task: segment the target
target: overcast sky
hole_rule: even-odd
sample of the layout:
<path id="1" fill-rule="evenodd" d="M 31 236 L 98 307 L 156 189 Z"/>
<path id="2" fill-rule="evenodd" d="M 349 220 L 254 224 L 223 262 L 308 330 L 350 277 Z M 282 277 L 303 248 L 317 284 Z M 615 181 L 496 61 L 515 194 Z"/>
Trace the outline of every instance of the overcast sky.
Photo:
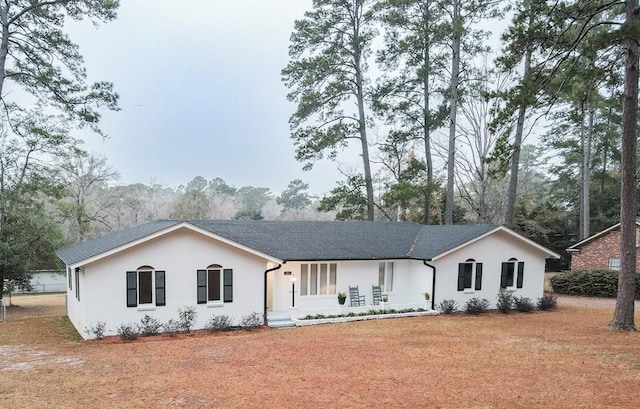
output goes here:
<path id="1" fill-rule="evenodd" d="M 104 80 L 113 82 L 120 97 L 121 112 L 105 112 L 101 126 L 109 137 L 104 141 L 97 135 L 82 133 L 88 151 L 106 156 L 109 163 L 122 175 L 119 183 L 154 182 L 170 187 L 186 184 L 197 175 L 209 179 L 220 177 L 235 187 L 250 185 L 268 187 L 278 195 L 292 179 L 300 178 L 309 183 L 312 193 L 320 194 L 329 191 L 339 177 L 335 164 L 325 161 L 309 172 L 302 172 L 302 164 L 295 160 L 288 122 L 295 106 L 286 99 L 287 90 L 281 80 L 280 71 L 289 62 L 288 45 L 294 22 L 311 6 L 311 0 L 127 0 L 121 2 L 117 20 L 95 29 L 89 22 L 69 25 L 68 33 L 79 46 L 91 81 Z"/>

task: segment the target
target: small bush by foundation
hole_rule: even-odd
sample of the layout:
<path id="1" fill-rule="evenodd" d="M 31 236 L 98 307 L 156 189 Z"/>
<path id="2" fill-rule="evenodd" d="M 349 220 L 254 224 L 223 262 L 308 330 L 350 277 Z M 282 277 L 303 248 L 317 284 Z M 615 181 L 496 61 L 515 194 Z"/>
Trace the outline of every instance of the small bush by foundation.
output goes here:
<path id="1" fill-rule="evenodd" d="M 163 331 L 164 334 L 170 337 L 174 337 L 176 335 L 180 332 L 180 325 L 176 320 L 170 319 L 168 322 L 162 325 Z"/>
<path id="2" fill-rule="evenodd" d="M 96 339 L 102 339 L 105 337 L 105 333 L 106 323 L 101 321 L 100 321 L 95 324 L 95 325 L 85 328 L 85 332 L 87 335 Z"/>
<path id="3" fill-rule="evenodd" d="M 246 315 L 241 318 L 240 326 L 246 329 L 251 329 L 261 327 L 264 323 L 264 314 L 257 312 L 253 312 L 253 313 Z"/>
<path id="4" fill-rule="evenodd" d="M 214 332 L 227 331 L 232 328 L 233 319 L 227 315 L 220 315 L 216 316 L 212 316 L 206 324 L 205 329 L 209 332 Z"/>
<path id="5" fill-rule="evenodd" d="M 141 320 L 141 322 L 138 326 L 138 330 L 141 336 L 151 336 L 158 335 L 162 326 L 159 320 L 146 314 Z"/>
<path id="6" fill-rule="evenodd" d="M 120 337 L 121 340 L 127 341 L 131 341 L 136 340 L 138 336 L 138 332 L 135 325 L 133 324 L 122 324 L 117 328 L 117 332 Z"/>
<path id="7" fill-rule="evenodd" d="M 546 295 L 538 299 L 537 304 L 537 308 L 544 311 L 548 310 L 552 310 L 557 308 L 557 297 L 553 296 Z"/>
<path id="8" fill-rule="evenodd" d="M 510 312 L 512 310 L 514 303 L 514 290 L 501 289 L 498 295 L 498 300 L 496 305 L 498 310 L 505 314 Z"/>
<path id="9" fill-rule="evenodd" d="M 468 301 L 465 305 L 464 309 L 466 313 L 471 314 L 481 314 L 487 312 L 490 306 L 490 302 L 486 299 L 482 299 L 475 297 Z"/>
<path id="10" fill-rule="evenodd" d="M 178 310 L 179 322 L 180 329 L 185 332 L 189 333 L 195 322 L 197 316 L 197 312 L 195 308 L 191 306 L 186 306 Z"/>
<path id="11" fill-rule="evenodd" d="M 514 301 L 515 309 L 520 312 L 530 312 L 534 310 L 534 305 L 531 299 L 527 297 L 514 297 Z"/>
<path id="12" fill-rule="evenodd" d="M 449 300 L 444 300 L 440 302 L 438 308 L 441 313 L 445 314 L 449 314 L 454 312 L 458 310 L 458 305 L 456 301 L 451 299 L 447 299 Z"/>

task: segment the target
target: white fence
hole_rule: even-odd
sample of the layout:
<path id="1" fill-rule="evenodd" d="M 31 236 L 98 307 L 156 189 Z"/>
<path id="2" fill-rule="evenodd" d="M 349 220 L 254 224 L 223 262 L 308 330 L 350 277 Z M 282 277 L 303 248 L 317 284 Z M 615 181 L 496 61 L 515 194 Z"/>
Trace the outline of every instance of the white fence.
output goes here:
<path id="1" fill-rule="evenodd" d="M 64 272 L 48 271 L 34 271 L 31 277 L 30 284 L 32 288 L 30 291 L 19 288 L 15 288 L 11 293 L 41 293 L 62 292 L 66 292 L 66 276 Z"/>

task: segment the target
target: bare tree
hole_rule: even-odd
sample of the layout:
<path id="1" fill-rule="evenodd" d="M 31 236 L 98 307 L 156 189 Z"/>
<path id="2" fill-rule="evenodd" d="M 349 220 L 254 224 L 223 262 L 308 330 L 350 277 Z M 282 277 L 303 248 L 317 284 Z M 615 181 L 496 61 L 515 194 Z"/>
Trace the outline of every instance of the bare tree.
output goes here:
<path id="1" fill-rule="evenodd" d="M 86 241 L 87 237 L 96 236 L 99 232 L 98 224 L 110 231 L 110 226 L 108 218 L 110 208 L 116 206 L 116 201 L 111 197 L 105 194 L 109 183 L 115 181 L 120 176 L 107 163 L 105 157 L 88 154 L 78 150 L 75 155 L 67 162 L 62 165 L 62 176 L 66 183 L 66 197 L 58 203 L 59 211 L 62 218 L 67 224 L 71 235 L 76 242 Z"/>

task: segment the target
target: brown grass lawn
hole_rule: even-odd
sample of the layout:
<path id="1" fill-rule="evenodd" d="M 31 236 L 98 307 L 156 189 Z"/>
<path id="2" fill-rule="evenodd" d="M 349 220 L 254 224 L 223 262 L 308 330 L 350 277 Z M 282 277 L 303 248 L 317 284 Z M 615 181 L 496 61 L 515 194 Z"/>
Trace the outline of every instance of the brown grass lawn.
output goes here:
<path id="1" fill-rule="evenodd" d="M 173 338 L 158 336 L 127 343 L 115 338 L 96 341 L 79 342 L 64 317 L 63 297 L 15 297 L 8 322 L 0 323 L 0 406 L 7 408 L 255 408 L 637 408 L 640 404 L 640 333 L 609 332 L 606 327 L 612 316 L 611 306 L 586 307 L 560 298 L 560 308 L 554 312 L 516 313 L 505 315 L 495 312 L 480 316 L 461 315 L 392 319 L 276 330 L 240 331 L 221 334 L 189 334 Z"/>

